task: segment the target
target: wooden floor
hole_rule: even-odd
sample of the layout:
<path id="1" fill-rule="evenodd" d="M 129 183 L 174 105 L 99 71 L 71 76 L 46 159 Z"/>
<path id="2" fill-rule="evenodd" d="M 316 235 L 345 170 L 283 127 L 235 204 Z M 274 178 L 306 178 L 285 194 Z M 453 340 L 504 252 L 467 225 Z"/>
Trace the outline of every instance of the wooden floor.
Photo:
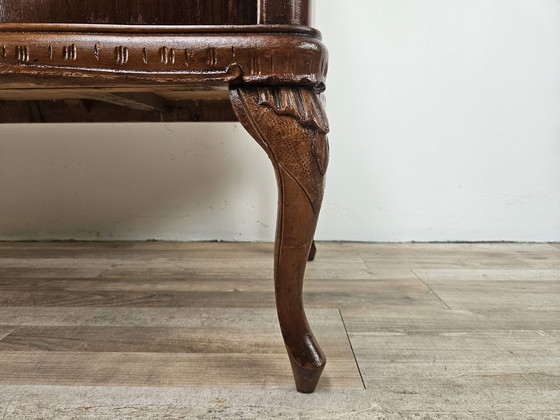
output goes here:
<path id="1" fill-rule="evenodd" d="M 310 322 L 329 360 L 316 394 L 302 396 L 294 391 L 290 369 L 276 321 L 272 277 L 272 245 L 237 243 L 0 243 L 0 419 L 191 419 L 560 419 L 560 244 L 383 244 L 319 243 L 317 259 L 308 266 L 305 297 Z"/>

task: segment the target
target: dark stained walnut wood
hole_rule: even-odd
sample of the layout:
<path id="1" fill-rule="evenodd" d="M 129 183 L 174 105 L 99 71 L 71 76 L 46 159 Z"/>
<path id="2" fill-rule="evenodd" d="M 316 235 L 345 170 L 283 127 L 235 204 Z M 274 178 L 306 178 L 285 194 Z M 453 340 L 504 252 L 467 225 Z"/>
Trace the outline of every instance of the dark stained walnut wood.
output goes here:
<path id="1" fill-rule="evenodd" d="M 269 155 L 277 175 L 279 200 L 275 255 L 275 287 L 277 312 L 297 387 L 300 392 L 313 392 L 327 362 L 308 324 L 303 305 L 303 282 L 306 264 L 315 257 L 313 238 L 323 198 L 324 178 L 328 162 L 328 124 L 321 100 L 326 78 L 328 55 L 318 31 L 309 27 L 310 0 L 85 0 L 81 1 L 45 0 L 0 0 L 0 122 L 162 121 L 231 120 L 236 117 Z M 200 92 L 200 97 L 192 96 L 191 92 Z"/>
<path id="2" fill-rule="evenodd" d="M 310 19 L 311 6 L 309 0 L 295 0 L 291 1 L 279 0 L 259 0 L 259 23 L 264 24 L 284 24 L 309 25 Z"/>
<path id="3" fill-rule="evenodd" d="M 327 141 L 328 123 L 318 93 L 310 88 L 286 87 L 275 88 L 257 87 L 241 87 L 230 90 L 234 109 L 241 123 L 267 153 L 274 166 L 278 182 L 279 198 L 277 233 L 275 249 L 275 285 L 277 308 L 282 332 L 292 366 L 297 388 L 301 393 L 313 392 L 327 360 L 316 341 L 308 324 L 303 305 L 303 280 L 323 197 L 324 177 L 327 167 L 329 150 Z"/>
<path id="4" fill-rule="evenodd" d="M 88 122 L 182 122 L 205 121 L 237 121 L 229 101 L 205 100 L 190 100 L 166 101 L 164 109 L 158 109 L 147 106 L 143 109 L 132 108 L 134 101 L 117 104 L 119 96 L 115 95 L 115 102 L 107 102 L 109 97 L 90 99 L 68 99 L 52 101 L 39 100 L 35 101 L 0 101 L 0 121 L 7 123 L 65 123 Z"/>
<path id="5" fill-rule="evenodd" d="M 29 87 L 97 86 L 104 87 L 163 84 L 167 87 L 180 85 L 184 88 L 219 87 L 226 88 L 230 85 L 243 83 L 320 85 L 324 83 L 327 69 L 327 54 L 319 33 L 306 27 L 286 26 L 254 26 L 160 27 L 138 26 L 133 28 L 110 25 L 97 26 L 55 25 L 42 24 L 28 25 L 0 24 L 0 79 L 3 89 Z"/>
<path id="6" fill-rule="evenodd" d="M 0 22 L 17 23 L 51 23 L 136 24 L 177 25 L 210 25 L 257 24 L 257 0 L 78 0 L 0 0 Z"/>

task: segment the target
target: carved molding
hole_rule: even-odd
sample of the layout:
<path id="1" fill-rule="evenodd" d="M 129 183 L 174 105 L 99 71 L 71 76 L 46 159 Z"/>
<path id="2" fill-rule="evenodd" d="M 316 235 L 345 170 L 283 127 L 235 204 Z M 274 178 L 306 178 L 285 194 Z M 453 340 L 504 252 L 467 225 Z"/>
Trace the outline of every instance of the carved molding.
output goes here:
<path id="1" fill-rule="evenodd" d="M 76 60 L 77 58 L 77 48 L 75 44 L 72 44 L 67 46 L 67 45 L 63 46 L 62 51 L 62 56 L 64 60 Z M 49 58 L 52 59 L 52 49 L 49 53 Z"/>
<path id="2" fill-rule="evenodd" d="M 115 47 L 115 62 L 121 66 L 127 64 L 129 59 L 129 49 L 125 46 L 120 45 L 120 46 Z M 98 43 L 96 43 L 96 48 L 98 45 Z"/>
<path id="3" fill-rule="evenodd" d="M 239 82 L 261 84 L 297 84 L 315 86 L 325 84 L 327 52 L 319 39 L 303 34 L 232 33 L 216 34 L 184 34 L 69 33 L 59 32 L 46 34 L 34 32 L 0 32 L 2 36 L 0 60 L 0 83 L 2 75 L 46 75 L 64 78 L 92 78 L 114 80 L 116 73 L 132 80 L 142 80 L 152 82 L 172 80 L 179 83 L 197 82 L 204 84 L 221 82 L 229 84 L 237 78 Z"/>

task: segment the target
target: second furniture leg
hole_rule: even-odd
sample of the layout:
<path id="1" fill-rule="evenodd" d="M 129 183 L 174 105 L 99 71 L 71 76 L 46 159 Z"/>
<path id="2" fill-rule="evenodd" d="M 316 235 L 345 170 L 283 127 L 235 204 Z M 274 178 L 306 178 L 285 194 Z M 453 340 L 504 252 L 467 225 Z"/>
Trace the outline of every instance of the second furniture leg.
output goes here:
<path id="1" fill-rule="evenodd" d="M 312 244 L 323 196 L 324 178 L 328 160 L 328 143 L 327 139 L 328 125 L 318 93 L 309 88 L 286 87 L 276 88 L 239 87 L 231 90 L 230 95 L 234 109 L 241 123 L 265 150 L 273 162 L 277 178 L 279 193 L 279 202 L 275 252 L 275 287 L 277 310 L 281 329 L 290 360 L 298 391 L 308 393 L 314 391 L 326 362 L 325 356 L 317 343 L 308 323 L 303 306 L 303 279 Z"/>
<path id="2" fill-rule="evenodd" d="M 317 251 L 315 241 L 312 241 L 312 242 L 310 250 L 308 257 L 308 261 L 314 261 L 316 254 Z"/>

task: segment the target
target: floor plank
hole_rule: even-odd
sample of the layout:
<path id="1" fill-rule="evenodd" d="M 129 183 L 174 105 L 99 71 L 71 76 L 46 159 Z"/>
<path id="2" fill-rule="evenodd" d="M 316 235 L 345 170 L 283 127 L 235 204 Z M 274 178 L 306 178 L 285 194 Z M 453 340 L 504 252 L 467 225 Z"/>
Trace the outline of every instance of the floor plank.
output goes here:
<path id="1" fill-rule="evenodd" d="M 188 276 L 180 278 L 162 276 L 115 278 L 104 277 L 98 278 L 30 278 L 8 277 L 0 278 L 0 305 L 5 307 L 34 306 L 87 306 L 202 307 L 274 307 L 273 281 L 270 277 L 266 279 L 224 278 L 215 274 L 204 280 L 199 278 L 192 279 Z M 363 280 L 308 279 L 305 285 L 305 293 L 306 305 L 310 308 L 375 307 L 379 305 L 411 306 L 424 305 L 445 306 L 419 278 L 409 271 L 404 275 L 399 271 L 392 273 L 384 270 L 385 278 L 375 278 Z"/>
<path id="2" fill-rule="evenodd" d="M 0 341 L 2 340 L 14 331 L 14 328 L 4 327 L 0 326 Z"/>
<path id="3" fill-rule="evenodd" d="M 117 418 L 136 419 L 240 419 L 348 419 L 368 420 L 419 419 L 490 419 L 539 419 L 550 420 L 559 418 L 556 402 L 560 399 L 560 391 L 544 391 L 537 393 L 528 393 L 514 390 L 502 391 L 481 390 L 457 395 L 438 388 L 425 390 L 414 394 L 399 394 L 377 390 L 335 390 L 319 389 L 313 396 L 297 394 L 285 388 L 257 389 L 214 387 L 183 388 L 179 387 L 134 387 L 32 386 L 0 385 L 0 404 L 7 418 L 43 419 L 54 418 L 63 420 L 76 419 L 113 419 Z"/>
<path id="4" fill-rule="evenodd" d="M 201 292 L 197 291 L 187 292 L 85 292 L 33 291 L 26 292 L 14 291 L 3 291 L 0 297 L 0 305 L 5 307 L 38 306 L 74 307 L 79 306 L 130 307 L 186 307 L 257 308 L 274 307 L 274 295 L 272 291 L 266 292 Z M 317 293 L 311 292 L 306 293 L 305 300 L 307 308 L 314 308 L 359 306 L 365 309 L 379 305 L 388 304 L 396 306 L 423 305 L 445 306 L 429 292 L 418 291 L 412 288 L 406 292 L 400 292 L 388 286 L 377 292 L 354 294 L 350 292 Z"/>
<path id="5" fill-rule="evenodd" d="M 502 269 L 560 268 L 560 256 L 557 248 L 550 244 L 461 244 L 439 243 L 427 244 L 416 243 L 412 244 L 356 244 L 357 249 L 369 268 L 384 268 L 405 267 L 413 269 L 435 269 L 439 268 L 456 269 L 476 268 L 485 269 Z"/>
<path id="6" fill-rule="evenodd" d="M 554 310 L 547 308 L 519 309 L 490 307 L 477 310 L 450 310 L 446 308 L 428 307 L 404 307 L 381 306 L 364 311 L 360 308 L 347 308 L 341 309 L 345 324 L 349 332 L 400 332 L 404 331 L 431 332 L 456 332 L 476 330 L 493 330 L 546 331 L 559 329 L 560 310 Z"/>
<path id="7" fill-rule="evenodd" d="M 456 279 L 457 274 L 449 278 L 444 274 L 433 270 L 429 271 L 416 270 L 419 276 L 434 293 L 452 309 L 478 310 L 482 311 L 488 308 L 497 307 L 504 309 L 529 310 L 533 309 L 546 308 L 550 310 L 560 310 L 560 271 L 555 273 L 548 270 L 542 275 L 530 276 L 535 274 L 533 270 L 523 276 L 517 275 L 514 280 L 507 280 L 502 276 L 498 276 L 499 280 L 494 279 L 495 272 L 487 273 L 488 277 L 484 279 L 470 280 L 470 269 L 462 273 L 461 281 Z"/>
<path id="8" fill-rule="evenodd" d="M 109 308 L 102 310 L 91 310 L 88 306 L 65 311 L 58 309 L 49 311 L 44 308 L 20 308 L 12 314 L 0 310 L 0 319 L 9 324 L 18 325 L 13 327 L 0 327 L 0 338 L 5 330 L 7 335 L 0 341 L 0 353 L 6 351 L 34 351 L 141 352 L 252 354 L 285 354 L 275 311 L 271 309 L 250 310 L 244 309 L 191 309 L 187 311 L 175 309 L 166 312 L 159 309 L 149 310 L 142 308 L 129 311 L 118 308 Z M 355 360 L 338 310 L 310 310 L 308 315 L 323 348 L 333 357 L 340 359 Z"/>
<path id="9" fill-rule="evenodd" d="M 18 351 L 1 353 L 2 363 L 0 367 L 0 384 L 82 385 L 91 386 L 185 386 L 194 387 L 202 385 L 210 386 L 259 387 L 274 386 L 293 387 L 293 380 L 291 371 L 287 365 L 287 355 L 249 354 L 142 353 L 138 352 L 34 352 Z M 325 370 L 325 377 L 320 386 L 332 388 L 353 388 L 362 389 L 362 382 L 356 373 L 356 366 L 353 360 L 333 358 L 332 366 Z"/>
<path id="10" fill-rule="evenodd" d="M 500 331 L 489 331 L 484 333 L 426 334 L 373 334 L 363 333 L 349 334 L 367 387 L 402 393 L 418 392 L 425 387 L 448 389 L 450 393 L 460 393 L 467 390 L 478 389 L 491 390 L 512 389 L 530 392 L 544 390 L 560 390 L 560 354 L 558 354 L 558 333 L 545 339 L 532 332 L 527 334 L 517 333 L 511 334 Z M 518 342 L 524 340 L 538 340 L 539 346 L 528 346 L 523 350 L 519 349 Z"/>
<path id="11" fill-rule="evenodd" d="M 250 354 L 224 354 L 109 352 L 34 352 L 18 351 L 2 353 L 2 363 L 0 367 L 0 383 L 10 385 L 18 384 L 112 386 L 197 386 L 204 385 L 246 387 L 281 386 L 289 388 L 293 388 L 293 379 L 286 355 Z M 325 378 L 320 386 L 363 389 L 359 375 L 355 375 L 356 366 L 353 360 L 335 358 L 331 368 L 325 371 Z"/>
<path id="12" fill-rule="evenodd" d="M 455 282 L 461 282 L 465 280 L 474 281 L 517 281 L 524 282 L 543 281 L 549 281 L 558 282 L 560 279 L 560 269 L 522 269 L 524 270 L 514 269 L 416 269 L 412 271 L 425 281 L 431 283 L 436 281 Z M 552 284 L 548 286 L 555 287 Z"/>
<path id="13" fill-rule="evenodd" d="M 195 309 L 184 311 L 176 308 L 160 313 L 160 309 L 136 308 L 129 312 L 124 308 L 94 309 L 83 307 L 70 310 L 42 308 L 20 308 L 13 313 L 0 310 L 0 321 L 18 324 L 0 343 L 0 384 L 30 384 L 148 386 L 173 386 L 222 385 L 230 383 L 237 386 L 292 386 L 292 380 L 274 309 L 251 310 Z M 310 310 L 308 316 L 323 347 L 334 363 L 322 384 L 328 387 L 362 387 L 362 383 L 347 336 L 338 310 Z M 143 366 L 149 366 L 155 370 L 145 372 Z"/>

